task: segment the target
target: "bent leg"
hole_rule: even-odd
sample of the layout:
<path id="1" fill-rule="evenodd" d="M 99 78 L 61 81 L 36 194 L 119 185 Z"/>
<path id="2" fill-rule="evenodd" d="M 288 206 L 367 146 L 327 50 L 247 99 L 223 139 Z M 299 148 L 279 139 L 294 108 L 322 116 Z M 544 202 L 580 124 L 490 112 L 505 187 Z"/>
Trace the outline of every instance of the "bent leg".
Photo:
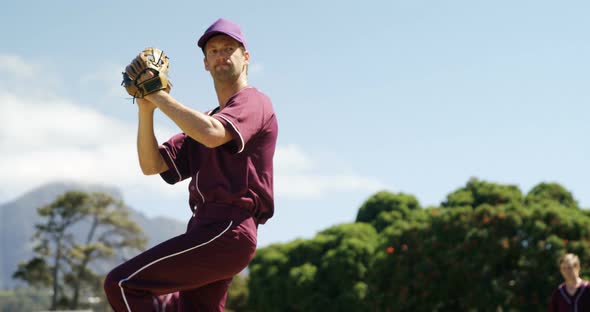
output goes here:
<path id="1" fill-rule="evenodd" d="M 243 224 L 235 224 L 230 220 L 221 222 L 194 226 L 186 233 L 171 239 L 156 246 L 120 265 L 109 273 L 105 282 L 105 292 L 110 303 L 115 311 L 151 311 L 153 304 L 152 297 L 177 291 L 187 291 L 197 289 L 221 280 L 225 280 L 240 272 L 249 262 L 253 256 L 256 246 L 243 231 Z"/>
<path id="2" fill-rule="evenodd" d="M 228 292 L 229 285 L 231 284 L 232 278 L 227 278 L 229 279 L 220 280 L 201 287 L 197 289 L 180 292 L 180 298 L 179 296 L 181 311 L 200 311 L 223 312 Z"/>

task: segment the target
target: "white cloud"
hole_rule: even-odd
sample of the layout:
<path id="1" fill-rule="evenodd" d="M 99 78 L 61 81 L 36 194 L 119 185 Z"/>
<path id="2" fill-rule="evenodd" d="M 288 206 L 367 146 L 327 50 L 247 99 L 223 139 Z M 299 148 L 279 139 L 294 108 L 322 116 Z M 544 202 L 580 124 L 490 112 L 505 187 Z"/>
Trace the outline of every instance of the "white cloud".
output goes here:
<path id="1" fill-rule="evenodd" d="M 311 174 L 283 175 L 276 175 L 275 184 L 277 196 L 284 196 L 290 198 L 318 198 L 323 197 L 329 194 L 343 192 L 373 192 L 385 188 L 383 184 L 376 179 L 357 175 L 342 175 L 338 174 L 328 175 Z"/>
<path id="2" fill-rule="evenodd" d="M 30 62 L 17 55 L 9 54 L 0 54 L 0 91 L 10 90 L 12 94 L 20 94 L 30 96 L 36 96 L 40 98 L 49 96 L 62 86 L 63 82 L 59 76 L 54 74 L 52 68 L 55 64 L 49 62 L 41 63 Z M 2 102 L 0 105 L 4 105 Z"/>
<path id="3" fill-rule="evenodd" d="M 66 99 L 55 98 L 49 99 L 36 99 L 12 94 L 0 93 L 0 117 L 2 133 L 7 137 L 3 139 L 12 144 L 20 144 L 20 147 L 31 148 L 37 148 L 51 146 L 92 146 L 101 144 L 107 138 L 123 133 L 128 130 L 123 124 L 87 108 L 82 107 L 70 102 Z"/>
<path id="4" fill-rule="evenodd" d="M 93 72 L 85 74 L 81 77 L 79 81 L 82 88 L 91 88 L 98 84 L 105 87 L 108 95 L 113 96 L 119 97 L 128 95 L 124 92 L 124 88 L 120 86 L 122 79 L 122 72 L 125 68 L 125 66 L 120 64 L 105 64 Z"/>
<path id="5" fill-rule="evenodd" d="M 59 75 L 50 72 L 47 68 L 27 63 L 21 57 L 0 55 L 0 72 L 17 82 L 27 81 L 28 85 L 26 90 L 12 88 L 6 85 L 0 85 L 0 143 L 2 150 L 0 157 L 0 171 L 4 177 L 0 179 L 0 202 L 7 200 L 43 183 L 59 180 L 73 180 L 103 183 L 124 188 L 128 186 L 149 193 L 159 193 L 165 196 L 185 196 L 183 188 L 170 188 L 162 185 L 161 181 L 144 177 L 139 168 L 135 149 L 136 139 L 136 124 L 125 122 L 95 111 L 92 107 L 80 105 L 67 98 L 57 96 L 51 86 L 43 83 L 39 77 L 41 72 L 59 79 Z M 160 142 L 174 133 L 168 129 L 156 129 L 156 133 Z M 92 74 L 86 76 L 86 81 L 100 81 L 100 75 Z M 123 189 L 123 194 L 130 190 Z"/>
<path id="6" fill-rule="evenodd" d="M 278 147 L 275 152 L 275 160 L 274 167 L 275 171 L 280 172 L 284 174 L 295 173 L 303 171 L 308 171 L 313 167 L 313 163 L 311 159 L 297 146 L 290 143 L 289 145 Z"/>
<path id="7" fill-rule="evenodd" d="M 281 196 L 300 199 L 322 197 L 332 193 L 361 191 L 364 192 L 372 192 L 386 187 L 378 179 L 350 173 L 343 173 L 325 172 L 321 170 L 321 162 L 308 156 L 301 148 L 295 145 L 277 146 L 275 157 L 275 192 L 277 196 Z"/>
<path id="8" fill-rule="evenodd" d="M 27 62 L 19 56 L 15 55 L 0 55 L 0 74 L 13 76 L 19 79 L 29 79 L 33 77 L 38 71 L 38 65 Z"/>
<path id="9" fill-rule="evenodd" d="M 1 190 L 7 194 L 22 193 L 32 187 L 43 183 L 58 180 L 81 180 L 118 185 L 131 185 L 150 191 L 162 192 L 169 195 L 176 193 L 175 189 L 161 187 L 155 179 L 146 179 L 138 168 L 135 148 L 136 126 L 109 117 L 70 102 L 66 99 L 39 100 L 29 99 L 22 99 L 14 95 L 0 94 L 0 144 L 4 147 L 0 163 L 0 170 L 7 179 L 2 181 Z M 160 136 L 169 137 L 172 132 L 165 129 L 156 129 Z"/>

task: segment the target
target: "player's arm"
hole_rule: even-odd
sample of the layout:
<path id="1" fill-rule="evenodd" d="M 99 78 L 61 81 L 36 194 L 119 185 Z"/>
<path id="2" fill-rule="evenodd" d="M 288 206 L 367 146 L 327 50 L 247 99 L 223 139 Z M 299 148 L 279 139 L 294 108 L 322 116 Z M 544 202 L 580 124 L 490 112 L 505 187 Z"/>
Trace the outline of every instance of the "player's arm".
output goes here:
<path id="1" fill-rule="evenodd" d="M 159 152 L 158 144 L 154 134 L 153 121 L 154 110 L 156 108 L 154 104 L 144 99 L 137 99 L 139 110 L 138 134 L 137 139 L 137 149 L 139 162 L 142 172 L 146 175 L 158 174 L 168 170 L 168 166 Z"/>
<path id="2" fill-rule="evenodd" d="M 209 148 L 214 148 L 223 145 L 232 139 L 232 133 L 227 131 L 221 122 L 212 117 L 187 107 L 175 99 L 167 93 L 163 91 L 159 91 L 146 96 L 146 98 L 154 104 L 180 127 L 184 133 Z"/>

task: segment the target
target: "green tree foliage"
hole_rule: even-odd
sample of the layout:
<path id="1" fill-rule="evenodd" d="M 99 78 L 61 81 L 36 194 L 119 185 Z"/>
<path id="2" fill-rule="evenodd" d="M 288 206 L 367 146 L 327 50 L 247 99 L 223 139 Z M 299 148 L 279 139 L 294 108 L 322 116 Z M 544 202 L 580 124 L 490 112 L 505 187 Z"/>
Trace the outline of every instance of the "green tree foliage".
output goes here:
<path id="1" fill-rule="evenodd" d="M 379 231 L 393 222 L 397 220 L 402 220 L 408 217 L 416 210 L 421 209 L 419 202 L 414 196 L 402 193 L 392 193 L 385 191 L 381 191 L 369 198 L 360 208 L 357 215 L 356 222 L 366 222 L 371 224 Z"/>
<path id="2" fill-rule="evenodd" d="M 380 298 L 381 308 L 404 307 L 400 310 L 428 311 L 437 310 L 444 311 L 477 309 L 484 310 L 488 307 L 502 307 L 506 310 L 535 311 L 544 309 L 549 295 L 560 279 L 555 259 L 567 251 L 576 253 L 585 261 L 589 260 L 590 220 L 580 211 L 573 212 L 565 207 L 537 208 L 530 209 L 519 206 L 496 208 L 481 206 L 472 211 L 468 208 L 448 210 L 434 210 L 430 225 L 401 231 L 389 228 L 383 232 L 383 243 L 378 250 L 372 277 L 377 291 L 389 297 Z M 392 253 L 386 251 L 391 248 L 407 251 Z M 413 268 L 409 270 L 399 269 L 405 267 Z"/>
<path id="3" fill-rule="evenodd" d="M 504 185 L 471 179 L 465 186 L 449 194 L 440 207 L 421 208 L 417 200 L 410 195 L 379 192 L 365 202 L 359 211 L 357 223 L 341 225 L 324 231 L 311 240 L 299 240 L 286 244 L 280 244 L 261 249 L 252 262 L 250 280 L 250 309 L 258 311 L 469 311 L 533 311 L 546 310 L 550 294 L 562 280 L 556 262 L 559 257 L 566 252 L 576 253 L 582 261 L 582 276 L 590 276 L 590 248 L 590 213 L 579 208 L 572 195 L 560 185 L 543 183 L 535 186 L 525 197 L 516 186 Z M 364 233 L 362 239 L 350 240 L 351 234 Z M 375 233 L 369 230 L 358 225 L 375 227 Z M 334 236 L 348 239 L 336 241 Z"/>
<path id="4" fill-rule="evenodd" d="M 368 224 L 355 223 L 335 226 L 321 232 L 312 240 L 297 240 L 288 244 L 276 244 L 260 250 L 250 266 L 249 289 L 250 287 L 249 306 L 256 311 L 316 311 L 320 305 L 323 311 L 365 311 L 368 291 L 366 280 L 377 240 L 377 234 L 374 228 Z"/>
<path id="5" fill-rule="evenodd" d="M 53 294 L 50 309 L 63 308 L 77 309 L 81 292 L 96 293 L 100 275 L 92 270 L 90 264 L 111 257 L 118 251 L 122 249 L 140 249 L 144 248 L 146 241 L 139 226 L 129 219 L 127 210 L 123 203 L 104 193 L 87 193 L 72 191 L 64 194 L 48 205 L 38 209 L 38 213 L 46 222 L 36 224 L 36 231 L 33 238 L 36 244 L 34 249 L 35 255 L 30 261 L 21 263 L 12 277 L 26 281 L 30 285 L 36 287 L 46 287 L 51 285 Z M 74 234 L 74 228 L 82 226 L 88 232 L 82 236 Z"/>
<path id="6" fill-rule="evenodd" d="M 535 205 L 544 205 L 548 206 L 557 204 L 565 207 L 574 208 L 579 208 L 577 201 L 574 199 L 573 195 L 562 186 L 556 183 L 540 183 L 531 190 L 527 195 L 525 199 L 526 204 L 530 206 Z"/>
<path id="7" fill-rule="evenodd" d="M 488 204 L 494 206 L 512 203 L 522 203 L 522 193 L 518 187 L 513 185 L 504 185 L 492 183 L 484 181 L 479 181 L 476 177 L 469 180 L 466 186 L 455 191 L 447 196 L 447 200 L 441 204 L 444 207 L 457 207 L 470 206 L 475 208 L 483 204 Z"/>
<path id="8" fill-rule="evenodd" d="M 246 311 L 247 307 L 248 297 L 249 293 L 248 284 L 248 277 L 241 274 L 237 274 L 233 279 L 228 291 L 228 295 L 225 308 L 227 312 L 234 311 L 238 312 L 242 312 Z"/>

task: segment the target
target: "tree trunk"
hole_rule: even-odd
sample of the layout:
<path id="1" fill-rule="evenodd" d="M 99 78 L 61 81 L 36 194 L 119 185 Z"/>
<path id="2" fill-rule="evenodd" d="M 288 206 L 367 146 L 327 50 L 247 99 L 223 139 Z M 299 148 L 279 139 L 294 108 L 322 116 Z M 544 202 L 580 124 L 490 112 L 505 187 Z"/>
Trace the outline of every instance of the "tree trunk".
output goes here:
<path id="1" fill-rule="evenodd" d="M 57 308 L 57 303 L 59 292 L 59 273 L 61 258 L 61 252 L 62 254 L 61 247 L 61 237 L 57 240 L 56 245 L 56 252 L 54 265 L 53 272 L 53 292 L 51 306 L 50 310 L 56 310 Z"/>
<path id="2" fill-rule="evenodd" d="M 81 286 L 82 277 L 88 264 L 91 259 L 92 252 L 85 252 L 85 255 L 81 262 L 80 266 L 78 267 L 78 271 L 76 275 L 77 277 L 74 284 L 73 295 L 72 301 L 70 305 L 70 309 L 74 310 L 78 308 L 80 290 Z M 92 241 L 98 225 L 98 220 L 95 216 L 90 230 L 87 237 L 86 241 L 86 245 L 89 245 Z"/>

